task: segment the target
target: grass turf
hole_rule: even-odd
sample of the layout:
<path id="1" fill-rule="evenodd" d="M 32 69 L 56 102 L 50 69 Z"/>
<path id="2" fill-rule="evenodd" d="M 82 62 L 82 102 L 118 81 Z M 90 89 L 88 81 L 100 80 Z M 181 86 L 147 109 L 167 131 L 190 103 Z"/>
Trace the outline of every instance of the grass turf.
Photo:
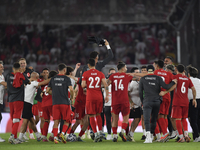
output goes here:
<path id="1" fill-rule="evenodd" d="M 106 141 L 104 140 L 103 142 L 95 143 L 90 139 L 84 139 L 85 142 L 68 142 L 65 144 L 62 143 L 56 144 L 50 141 L 51 142 L 41 142 L 43 141 L 38 142 L 35 140 L 28 140 L 30 141 L 25 143 L 14 145 L 8 143 L 8 139 L 10 135 L 11 134 L 8 133 L 4 134 L 0 134 L 0 138 L 1 137 L 6 140 L 6 142 L 0 143 L 0 150 L 55 150 L 59 149 L 78 150 L 101 150 L 99 149 L 108 150 L 115 150 L 119 149 L 122 150 L 126 149 L 149 150 L 170 150 L 174 149 L 179 150 L 189 149 L 191 150 L 195 149 L 199 149 L 200 143 L 194 143 L 192 139 L 190 143 L 176 143 L 175 140 L 170 140 L 169 142 L 165 143 L 158 143 L 146 144 L 142 143 L 145 141 L 140 140 L 142 135 L 142 133 L 136 133 L 134 134 L 134 138 L 136 142 L 123 142 L 119 136 L 118 141 L 119 142 L 115 143 L 111 141 Z"/>

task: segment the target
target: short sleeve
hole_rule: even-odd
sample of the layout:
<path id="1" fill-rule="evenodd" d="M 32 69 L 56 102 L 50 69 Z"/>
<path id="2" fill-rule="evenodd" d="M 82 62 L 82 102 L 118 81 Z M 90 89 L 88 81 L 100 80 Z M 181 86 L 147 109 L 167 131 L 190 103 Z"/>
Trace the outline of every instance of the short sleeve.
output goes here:
<path id="1" fill-rule="evenodd" d="M 110 75 L 109 80 L 112 81 L 113 79 L 113 75 L 114 74 Z"/>
<path id="2" fill-rule="evenodd" d="M 50 83 L 49 81 L 48 87 L 51 87 L 52 89 L 52 82 L 53 78 L 51 78 Z"/>
<path id="3" fill-rule="evenodd" d="M 33 83 L 33 87 L 34 85 L 35 87 L 39 85 L 37 84 L 40 82 L 34 81 Z"/>
<path id="4" fill-rule="evenodd" d="M 106 78 L 104 77 L 106 76 L 102 73 L 101 72 L 102 76 L 102 79 Z"/>
<path id="5" fill-rule="evenodd" d="M 190 78 L 189 80 L 189 88 L 192 88 L 194 86 Z"/>
<path id="6" fill-rule="evenodd" d="M 130 81 L 131 83 L 133 76 L 129 75 L 128 75 L 127 75 L 129 83 Z"/>
<path id="7" fill-rule="evenodd" d="M 86 72 L 84 72 L 82 76 L 82 80 L 85 81 L 86 81 Z"/>

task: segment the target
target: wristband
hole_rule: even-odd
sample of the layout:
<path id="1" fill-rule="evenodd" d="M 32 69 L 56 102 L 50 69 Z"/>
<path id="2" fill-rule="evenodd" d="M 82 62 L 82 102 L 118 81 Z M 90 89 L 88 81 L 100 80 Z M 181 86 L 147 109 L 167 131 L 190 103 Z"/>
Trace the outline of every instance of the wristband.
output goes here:
<path id="1" fill-rule="evenodd" d="M 110 46 L 111 45 L 106 45 L 107 49 L 111 49 Z"/>

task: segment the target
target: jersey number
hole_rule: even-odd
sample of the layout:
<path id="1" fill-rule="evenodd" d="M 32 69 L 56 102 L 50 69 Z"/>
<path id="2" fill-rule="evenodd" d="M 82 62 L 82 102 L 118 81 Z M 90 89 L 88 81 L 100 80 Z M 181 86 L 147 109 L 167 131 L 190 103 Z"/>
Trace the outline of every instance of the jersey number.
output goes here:
<path id="1" fill-rule="evenodd" d="M 100 77 L 99 79 L 99 77 L 95 77 L 95 81 L 97 81 L 95 87 L 93 86 L 94 78 L 93 77 L 89 77 L 89 79 L 87 80 L 91 81 L 89 85 L 89 88 L 99 88 Z"/>
<path id="2" fill-rule="evenodd" d="M 115 86 L 115 91 L 119 91 L 117 90 L 119 89 L 123 91 L 124 87 L 122 83 L 122 79 L 120 79 L 119 84 L 118 86 L 117 80 L 114 80 Z"/>
<path id="3" fill-rule="evenodd" d="M 181 92 L 184 93 L 186 92 L 186 87 L 184 86 L 185 84 L 185 82 L 183 82 L 181 88 Z"/>

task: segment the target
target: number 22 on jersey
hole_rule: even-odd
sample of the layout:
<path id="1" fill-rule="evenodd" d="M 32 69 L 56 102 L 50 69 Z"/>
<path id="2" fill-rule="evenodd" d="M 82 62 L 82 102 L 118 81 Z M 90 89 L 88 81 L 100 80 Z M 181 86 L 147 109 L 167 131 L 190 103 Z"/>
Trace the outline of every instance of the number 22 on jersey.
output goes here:
<path id="1" fill-rule="evenodd" d="M 92 78 L 94 77 L 89 77 L 89 79 L 87 80 L 91 81 L 89 85 L 89 88 L 99 88 L 100 87 L 99 82 L 100 84 L 100 78 L 98 77 Z M 96 84 L 93 82 L 96 81 Z"/>

